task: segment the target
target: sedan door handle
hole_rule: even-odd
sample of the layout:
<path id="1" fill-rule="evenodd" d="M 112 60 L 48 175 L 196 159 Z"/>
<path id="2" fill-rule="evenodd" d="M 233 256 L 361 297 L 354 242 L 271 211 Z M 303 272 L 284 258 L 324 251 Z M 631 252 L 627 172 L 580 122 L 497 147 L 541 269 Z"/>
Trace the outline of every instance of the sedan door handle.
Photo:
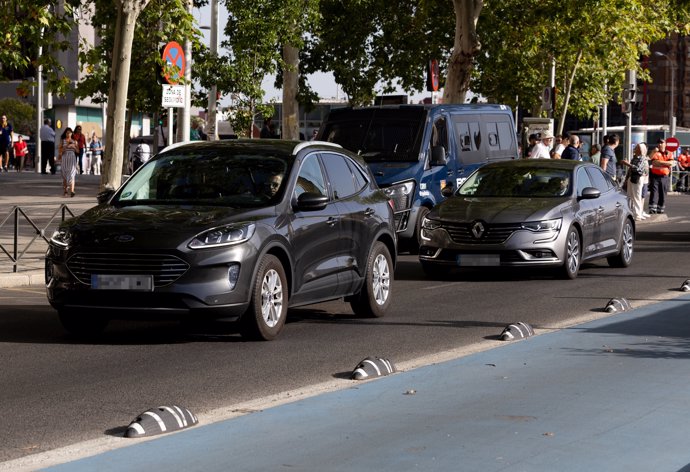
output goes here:
<path id="1" fill-rule="evenodd" d="M 599 206 L 601 207 L 598 207 L 597 212 L 600 213 L 604 212 L 605 210 L 603 206 Z"/>
<path id="2" fill-rule="evenodd" d="M 327 225 L 331 226 L 331 227 L 336 225 L 337 221 L 337 219 L 333 217 L 329 217 L 327 221 L 326 220 Z"/>
<path id="3" fill-rule="evenodd" d="M 375 214 L 375 210 L 371 208 L 367 208 L 364 212 L 364 215 L 367 217 L 369 217 Z"/>

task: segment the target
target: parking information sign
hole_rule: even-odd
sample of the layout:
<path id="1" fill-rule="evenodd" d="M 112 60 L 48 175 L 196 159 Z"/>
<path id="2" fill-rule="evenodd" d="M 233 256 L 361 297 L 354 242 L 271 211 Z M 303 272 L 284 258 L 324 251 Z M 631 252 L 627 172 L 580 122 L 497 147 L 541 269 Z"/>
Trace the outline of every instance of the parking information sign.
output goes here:
<path id="1" fill-rule="evenodd" d="M 167 108 L 184 108 L 184 103 L 185 91 L 183 85 L 171 85 L 163 84 L 162 103 L 162 107 Z"/>

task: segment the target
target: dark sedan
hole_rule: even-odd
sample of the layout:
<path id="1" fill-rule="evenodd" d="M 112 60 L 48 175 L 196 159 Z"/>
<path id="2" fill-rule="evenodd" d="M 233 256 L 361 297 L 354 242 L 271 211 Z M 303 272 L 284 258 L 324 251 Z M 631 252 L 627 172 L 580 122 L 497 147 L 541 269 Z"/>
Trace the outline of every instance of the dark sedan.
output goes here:
<path id="1" fill-rule="evenodd" d="M 426 273 L 432 276 L 444 276 L 452 269 L 467 267 L 543 266 L 560 268 L 565 277 L 575 279 L 583 261 L 606 257 L 611 266 L 626 267 L 631 263 L 635 236 L 635 227 L 627 195 L 597 166 L 590 163 L 566 160 L 518 160 L 485 165 L 469 177 L 451 198 L 436 206 L 425 218 L 421 235 L 420 261 Z"/>
<path id="2" fill-rule="evenodd" d="M 112 318 L 177 318 L 193 320 L 208 318 L 238 321 L 244 336 L 267 340 L 277 337 L 284 325 L 288 307 L 344 298 L 349 301 L 356 315 L 383 316 L 391 303 L 396 244 L 391 204 L 360 159 L 334 144 L 311 142 L 233 140 L 220 142 L 200 142 L 167 149 L 140 168 L 118 191 L 103 195 L 101 204 L 62 224 L 51 239 L 46 259 L 46 280 L 49 303 L 57 309 L 64 328 L 77 335 L 99 334 Z"/>

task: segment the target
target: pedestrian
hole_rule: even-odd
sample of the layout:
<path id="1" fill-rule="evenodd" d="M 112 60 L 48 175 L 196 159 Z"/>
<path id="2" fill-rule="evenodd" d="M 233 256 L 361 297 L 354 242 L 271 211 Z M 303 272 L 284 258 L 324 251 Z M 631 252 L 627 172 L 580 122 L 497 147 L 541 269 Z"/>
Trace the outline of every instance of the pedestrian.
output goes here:
<path id="1" fill-rule="evenodd" d="M 534 148 L 537 144 L 539 140 L 538 139 L 538 135 L 535 133 L 533 133 L 529 135 L 528 140 L 528 144 L 526 148 L 525 158 L 530 158 Z"/>
<path id="2" fill-rule="evenodd" d="M 51 126 L 51 119 L 46 118 L 43 125 L 39 131 L 39 135 L 41 142 L 40 152 L 41 154 L 40 160 L 41 160 L 41 174 L 47 174 L 47 168 L 50 163 L 50 171 L 53 176 L 56 172 L 55 157 L 55 132 Z"/>
<path id="3" fill-rule="evenodd" d="M 590 149 L 589 160 L 599 167 L 600 164 L 600 146 L 597 144 L 593 144 Z"/>
<path id="4" fill-rule="evenodd" d="M 101 141 L 97 135 L 95 131 L 93 131 L 89 145 L 91 153 L 91 173 L 94 175 L 101 175 L 102 167 L 102 162 L 103 146 Z"/>
<path id="5" fill-rule="evenodd" d="M 613 134 L 604 137 L 604 145 L 601 151 L 600 162 L 600 167 L 615 181 L 617 181 L 617 167 L 616 162 L 615 149 L 618 145 L 620 141 L 619 135 Z"/>
<path id="6" fill-rule="evenodd" d="M 191 123 L 190 134 L 190 140 L 192 141 L 196 141 L 201 140 L 201 136 L 199 130 L 199 124 L 196 120 Z"/>
<path id="7" fill-rule="evenodd" d="M 68 197 L 68 192 L 71 197 L 75 197 L 75 182 L 78 169 L 78 165 L 79 143 L 74 139 L 72 129 L 68 126 L 62 134 L 59 150 L 59 154 L 61 162 L 61 174 L 62 174 L 64 197 Z"/>
<path id="8" fill-rule="evenodd" d="M 314 130 L 313 128 L 311 139 L 310 137 L 310 141 L 313 141 L 317 139 L 318 131 L 318 130 L 316 127 Z"/>
<path id="9" fill-rule="evenodd" d="M 530 158 L 533 159 L 550 159 L 550 150 L 554 137 L 549 131 L 544 131 L 540 137 L 540 141 L 536 144 L 531 153 Z"/>
<path id="10" fill-rule="evenodd" d="M 273 136 L 272 123 L 272 119 L 273 118 L 269 117 L 264 119 L 264 123 L 260 133 L 260 138 L 272 138 Z"/>
<path id="11" fill-rule="evenodd" d="M 570 134 L 564 133 L 561 135 L 557 135 L 555 138 L 555 145 L 553 150 L 552 150 L 550 155 L 552 159 L 561 159 L 563 152 L 569 143 Z"/>
<path id="12" fill-rule="evenodd" d="M 664 138 L 657 140 L 658 150 L 651 156 L 650 169 L 649 194 L 649 214 L 663 214 L 665 211 L 665 198 L 669 188 L 671 168 L 674 161 L 672 152 L 666 149 L 666 142 Z"/>
<path id="13" fill-rule="evenodd" d="M 82 174 L 84 173 L 84 158 L 86 147 L 86 138 L 82 131 L 81 125 L 77 125 L 74 130 L 73 134 L 73 138 L 78 144 L 79 148 L 77 156 L 78 165 L 79 173 Z"/>
<path id="14" fill-rule="evenodd" d="M 634 219 L 637 221 L 645 220 L 649 215 L 644 214 L 643 207 L 642 189 L 644 184 L 643 177 L 647 169 L 647 148 L 645 143 L 638 143 L 634 148 L 632 157 L 630 162 L 624 160 L 620 161 L 623 166 L 628 168 L 625 179 L 626 185 L 625 185 L 627 193 L 630 199 L 630 205 Z"/>
<path id="15" fill-rule="evenodd" d="M 678 157 L 677 161 L 679 170 L 679 175 L 675 190 L 680 192 L 684 192 L 690 190 L 690 186 L 688 184 L 688 179 L 690 171 L 690 148 L 686 147 L 683 151 Z"/>
<path id="16" fill-rule="evenodd" d="M 14 147 L 15 165 L 15 171 L 19 172 L 23 171 L 25 163 L 25 159 L 28 152 L 27 144 L 23 139 L 23 135 L 18 134 L 17 139 L 13 146 Z"/>
<path id="17" fill-rule="evenodd" d="M 567 159 L 580 161 L 582 160 L 581 155 L 579 149 L 580 145 L 580 141 L 578 135 L 573 135 L 569 137 L 568 145 L 563 151 L 561 155 L 561 159 Z"/>
<path id="18" fill-rule="evenodd" d="M 2 115 L 0 122 L 0 167 L 7 173 L 9 169 L 10 152 L 13 142 L 13 130 L 12 126 L 8 121 L 6 115 Z"/>

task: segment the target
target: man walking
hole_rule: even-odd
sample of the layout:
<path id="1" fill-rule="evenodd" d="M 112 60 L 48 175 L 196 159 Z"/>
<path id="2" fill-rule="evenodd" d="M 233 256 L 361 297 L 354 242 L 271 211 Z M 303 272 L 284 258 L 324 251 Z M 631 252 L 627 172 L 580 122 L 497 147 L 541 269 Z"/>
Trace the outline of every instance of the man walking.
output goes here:
<path id="1" fill-rule="evenodd" d="M 663 139 L 658 139 L 658 151 L 652 155 L 650 164 L 649 187 L 649 214 L 663 214 L 665 210 L 665 197 L 668 191 L 671 169 L 673 162 L 673 154 L 666 149 L 666 141 Z"/>
<path id="2" fill-rule="evenodd" d="M 9 169 L 10 153 L 13 143 L 13 129 L 11 124 L 7 120 L 7 116 L 2 115 L 0 122 L 0 169 L 3 169 L 4 164 L 4 171 L 8 172 Z"/>
<path id="3" fill-rule="evenodd" d="M 56 173 L 55 164 L 55 131 L 51 128 L 51 119 L 46 118 L 39 132 L 39 136 L 41 141 L 41 174 L 47 174 L 47 164 L 50 163 L 50 170 L 53 175 Z"/>

